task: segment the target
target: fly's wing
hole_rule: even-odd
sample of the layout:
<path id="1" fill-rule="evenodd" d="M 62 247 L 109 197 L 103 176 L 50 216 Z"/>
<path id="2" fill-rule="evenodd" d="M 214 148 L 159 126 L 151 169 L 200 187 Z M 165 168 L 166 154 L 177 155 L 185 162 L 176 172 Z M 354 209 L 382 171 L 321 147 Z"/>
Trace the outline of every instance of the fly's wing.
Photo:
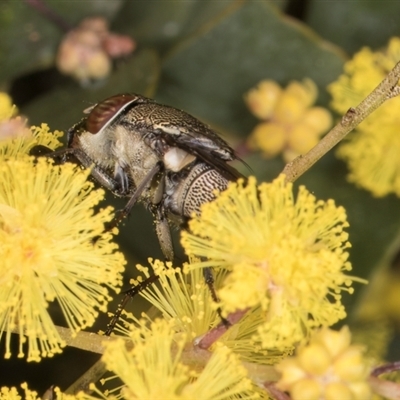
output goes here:
<path id="1" fill-rule="evenodd" d="M 135 105 L 129 112 L 127 122 L 133 124 L 137 130 L 141 131 L 145 135 L 149 134 L 154 135 L 171 147 L 177 147 L 197 157 L 213 167 L 224 175 L 230 180 L 235 180 L 244 176 L 226 162 L 239 159 L 233 149 L 209 127 L 190 115 L 180 110 L 155 103 L 148 103 Z"/>

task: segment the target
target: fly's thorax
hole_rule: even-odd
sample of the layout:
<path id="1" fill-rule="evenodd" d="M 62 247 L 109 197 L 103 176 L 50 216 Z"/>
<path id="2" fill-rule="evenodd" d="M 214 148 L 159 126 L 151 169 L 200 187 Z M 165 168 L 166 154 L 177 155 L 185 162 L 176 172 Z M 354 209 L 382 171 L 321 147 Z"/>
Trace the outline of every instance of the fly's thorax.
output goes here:
<path id="1" fill-rule="evenodd" d="M 159 161 L 159 157 L 146 144 L 143 140 L 142 134 L 131 129 L 129 129 L 122 125 L 116 125 L 113 131 L 113 135 L 112 152 L 115 162 L 129 174 L 136 187 L 144 178 L 155 165 Z"/>
<path id="2" fill-rule="evenodd" d="M 190 218 L 193 213 L 200 214 L 200 209 L 202 204 L 209 202 L 215 199 L 215 191 L 222 191 L 227 188 L 229 181 L 224 177 L 214 168 L 203 162 L 196 162 L 178 173 L 169 173 L 166 178 L 166 196 L 164 204 L 171 213 L 180 216 Z"/>

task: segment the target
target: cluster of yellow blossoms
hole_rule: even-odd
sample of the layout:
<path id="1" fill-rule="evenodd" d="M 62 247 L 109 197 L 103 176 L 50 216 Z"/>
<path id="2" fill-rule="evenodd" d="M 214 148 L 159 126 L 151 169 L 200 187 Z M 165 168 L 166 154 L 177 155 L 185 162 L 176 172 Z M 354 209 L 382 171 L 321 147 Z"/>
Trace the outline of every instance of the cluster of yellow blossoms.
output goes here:
<path id="1" fill-rule="evenodd" d="M 313 81 L 305 78 L 302 83 L 295 81 L 290 82 L 286 89 L 282 89 L 275 81 L 267 80 L 260 82 L 257 87 L 249 91 L 245 96 L 245 100 L 251 112 L 258 118 L 264 121 L 260 123 L 255 127 L 248 140 L 249 149 L 260 150 L 264 156 L 270 158 L 282 153 L 284 160 L 289 162 L 299 155 L 306 153 L 317 144 L 320 138 L 332 125 L 332 119 L 330 113 L 322 107 L 312 107 L 316 100 L 318 92 L 317 87 Z"/>
<path id="2" fill-rule="evenodd" d="M 282 377 L 278 383 L 280 389 L 290 392 L 292 400 L 315 400 L 324 399 L 328 400 L 345 399 L 369 399 L 371 395 L 371 390 L 366 380 L 370 371 L 362 357 L 362 351 L 359 347 L 350 345 L 350 330 L 345 327 L 338 331 L 334 331 L 327 329 L 322 330 L 315 335 L 307 346 L 299 349 L 296 356 L 283 360 L 277 368 L 282 372 Z"/>

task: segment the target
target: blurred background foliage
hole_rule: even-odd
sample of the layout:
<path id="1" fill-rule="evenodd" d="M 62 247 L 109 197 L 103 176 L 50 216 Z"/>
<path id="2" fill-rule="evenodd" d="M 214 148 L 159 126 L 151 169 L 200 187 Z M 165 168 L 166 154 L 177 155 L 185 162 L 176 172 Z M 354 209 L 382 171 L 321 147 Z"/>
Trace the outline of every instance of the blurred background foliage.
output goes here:
<path id="1" fill-rule="evenodd" d="M 327 0 L 168 0 L 148 1 L 138 0 L 42 1 L 64 21 L 56 23 L 38 12 L 38 1 L 1 0 L 0 5 L 0 89 L 9 93 L 22 114 L 33 124 L 48 123 L 51 129 L 67 130 L 82 117 L 82 110 L 100 100 L 120 92 L 135 92 L 155 98 L 159 102 L 183 109 L 214 127 L 235 149 L 241 150 L 245 139 L 257 122 L 248 110 L 243 100 L 243 94 L 263 79 L 272 79 L 285 86 L 289 81 L 308 77 L 315 81 L 319 89 L 318 105 L 328 107 L 330 99 L 325 87 L 338 77 L 347 58 L 365 45 L 375 50 L 385 45 L 392 36 L 400 35 L 400 2 L 388 0 L 331 1 Z M 388 300 L 384 287 L 390 282 L 397 282 L 400 219 L 398 198 L 391 196 L 378 199 L 346 182 L 346 165 L 331 152 L 302 177 L 297 184 L 303 184 L 320 199 L 332 198 L 346 208 L 350 225 L 351 256 L 353 275 L 370 279 L 376 296 L 372 301 L 376 305 L 381 299 L 383 306 L 377 306 L 378 313 L 385 313 L 385 302 L 390 305 L 386 320 L 395 331 L 400 320 L 400 311 L 395 305 L 399 303 L 400 292 L 392 288 Z M 137 43 L 133 55 L 115 61 L 111 75 L 102 81 L 84 85 L 58 72 L 54 63 L 57 48 L 66 30 L 76 25 L 85 17 L 101 15 L 107 19 L 113 32 L 128 35 Z M 23 360 L 1 360 L 0 365 L 0 384 L 15 385 L 27 380 L 31 388 L 42 392 L 52 384 L 60 385 L 63 390 L 94 362 L 95 356 L 68 349 L 63 354 L 36 365 L 26 365 Z M 130 276 L 135 276 L 133 265 L 138 262 L 146 264 L 148 257 L 162 258 L 149 214 L 139 205 L 122 227 L 118 239 L 129 262 L 126 285 Z M 237 166 L 245 174 L 255 174 L 260 181 L 270 181 L 278 175 L 284 165 L 280 157 L 268 161 L 258 154 L 245 151 L 241 155 L 253 171 Z M 360 310 L 361 303 L 372 296 L 365 287 L 357 284 L 355 294 L 346 298 L 349 321 L 357 329 L 355 310 Z M 393 337 L 387 359 L 398 359 L 400 355 L 396 350 L 397 336 Z M 120 209 L 124 203 L 109 196 L 108 202 Z M 105 316 L 94 329 L 104 329 L 107 320 Z M 178 256 L 183 262 L 184 258 L 181 251 Z M 180 239 L 176 231 L 175 242 Z"/>

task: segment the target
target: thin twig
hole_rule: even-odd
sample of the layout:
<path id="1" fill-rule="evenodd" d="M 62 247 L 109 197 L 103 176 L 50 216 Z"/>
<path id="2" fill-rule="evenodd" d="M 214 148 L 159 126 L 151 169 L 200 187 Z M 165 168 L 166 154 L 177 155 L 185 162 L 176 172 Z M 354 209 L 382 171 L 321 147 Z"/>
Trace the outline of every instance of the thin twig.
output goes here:
<path id="1" fill-rule="evenodd" d="M 255 385 L 259 387 L 263 387 L 265 382 L 275 382 L 280 378 L 280 374 L 272 365 L 264 365 L 242 361 L 242 364 L 246 369 L 248 373 L 248 377 L 252 380 Z M 207 350 L 199 348 L 198 346 L 188 343 L 181 355 L 181 359 L 182 363 L 189 366 L 192 371 L 201 372 L 207 364 L 213 353 Z M 174 355 L 177 349 L 172 349 L 172 355 Z"/>
<path id="2" fill-rule="evenodd" d="M 400 387 L 399 383 L 384 380 L 374 376 L 371 376 L 367 379 L 370 386 L 374 393 L 380 395 L 386 399 L 393 400 L 400 400 Z"/>
<path id="3" fill-rule="evenodd" d="M 249 308 L 245 308 L 247 309 L 242 310 L 232 313 L 227 316 L 226 321 L 221 322 L 219 325 L 209 331 L 198 339 L 196 343 L 197 346 L 202 349 L 207 349 L 211 347 L 229 328 L 231 326 L 235 324 L 240 321 L 247 312 L 248 312 Z"/>
<path id="4" fill-rule="evenodd" d="M 340 121 L 317 145 L 304 155 L 298 157 L 286 165 L 282 171 L 286 176 L 286 182 L 293 182 L 303 174 L 315 163 L 338 143 L 352 130 L 369 115 L 387 100 L 397 95 L 399 91 L 398 83 L 400 78 L 400 61 L 395 66 L 381 83 L 355 108 L 350 108 Z"/>
<path id="5" fill-rule="evenodd" d="M 372 370 L 368 381 L 370 385 L 372 390 L 377 394 L 382 396 L 385 398 L 393 400 L 400 400 L 400 384 L 396 382 L 388 381 L 387 380 L 378 378 L 379 375 L 389 373 L 400 370 L 400 361 L 398 361 L 389 363 L 376 367 Z"/>
<path id="6" fill-rule="evenodd" d="M 94 353 L 103 354 L 104 352 L 104 348 L 103 343 L 110 338 L 90 332 L 81 331 L 76 334 L 72 334 L 71 330 L 67 328 L 57 326 L 56 328 L 60 335 L 62 339 L 66 342 L 68 346 L 73 347 Z"/>
<path id="7" fill-rule="evenodd" d="M 68 346 L 95 353 L 104 354 L 104 342 L 112 341 L 121 338 L 121 336 L 104 336 L 92 333 L 81 331 L 77 333 L 73 333 L 70 329 L 58 326 L 55 326 L 62 340 L 64 340 Z M 181 361 L 192 369 L 199 372 L 203 370 L 213 353 L 205 349 L 201 348 L 196 344 L 188 343 L 181 355 Z M 249 378 L 257 385 L 261 387 L 265 381 L 272 382 L 277 381 L 280 375 L 272 366 L 246 362 L 241 363 L 247 369 Z M 102 367 L 98 365 L 99 361 L 91 367 L 91 369 L 68 389 L 75 392 L 79 384 L 84 384 L 84 380 L 92 380 L 96 375 L 100 373 Z M 232 323 L 236 323 L 249 310 L 243 310 L 239 313 L 233 313 L 228 316 L 228 320 Z M 216 329 L 210 337 L 214 340 L 216 335 L 222 332 Z M 126 346 L 128 349 L 132 348 L 132 342 L 126 338 Z M 178 351 L 172 347 L 172 354 Z M 227 329 L 225 325 L 221 324 L 221 328 Z M 13 332 L 19 334 L 17 327 Z"/>
<path id="8" fill-rule="evenodd" d="M 290 396 L 284 392 L 278 389 L 273 382 L 267 382 L 263 384 L 265 385 L 264 386 L 272 397 L 273 397 L 274 400 L 291 400 Z"/>
<path id="9" fill-rule="evenodd" d="M 82 375 L 71 385 L 68 388 L 64 393 L 67 394 L 76 394 L 80 391 L 84 391 L 86 393 L 90 394 L 91 392 L 89 387 L 91 383 L 97 382 L 104 374 L 107 370 L 105 364 L 100 360 L 99 360 L 94 364 Z"/>
<path id="10" fill-rule="evenodd" d="M 114 340 L 112 338 L 104 336 L 89 332 L 81 331 L 76 333 L 65 327 L 55 326 L 56 329 L 60 337 L 66 344 L 68 346 L 91 352 L 93 353 L 102 354 L 104 353 L 104 348 L 103 343 L 110 340 Z M 17 327 L 10 332 L 17 334 L 20 334 L 19 327 Z"/>
<path id="11" fill-rule="evenodd" d="M 395 361 L 397 362 L 393 362 L 377 367 L 375 367 L 371 373 L 371 376 L 373 376 L 377 377 L 382 374 L 388 373 L 400 370 L 400 361 Z"/>

